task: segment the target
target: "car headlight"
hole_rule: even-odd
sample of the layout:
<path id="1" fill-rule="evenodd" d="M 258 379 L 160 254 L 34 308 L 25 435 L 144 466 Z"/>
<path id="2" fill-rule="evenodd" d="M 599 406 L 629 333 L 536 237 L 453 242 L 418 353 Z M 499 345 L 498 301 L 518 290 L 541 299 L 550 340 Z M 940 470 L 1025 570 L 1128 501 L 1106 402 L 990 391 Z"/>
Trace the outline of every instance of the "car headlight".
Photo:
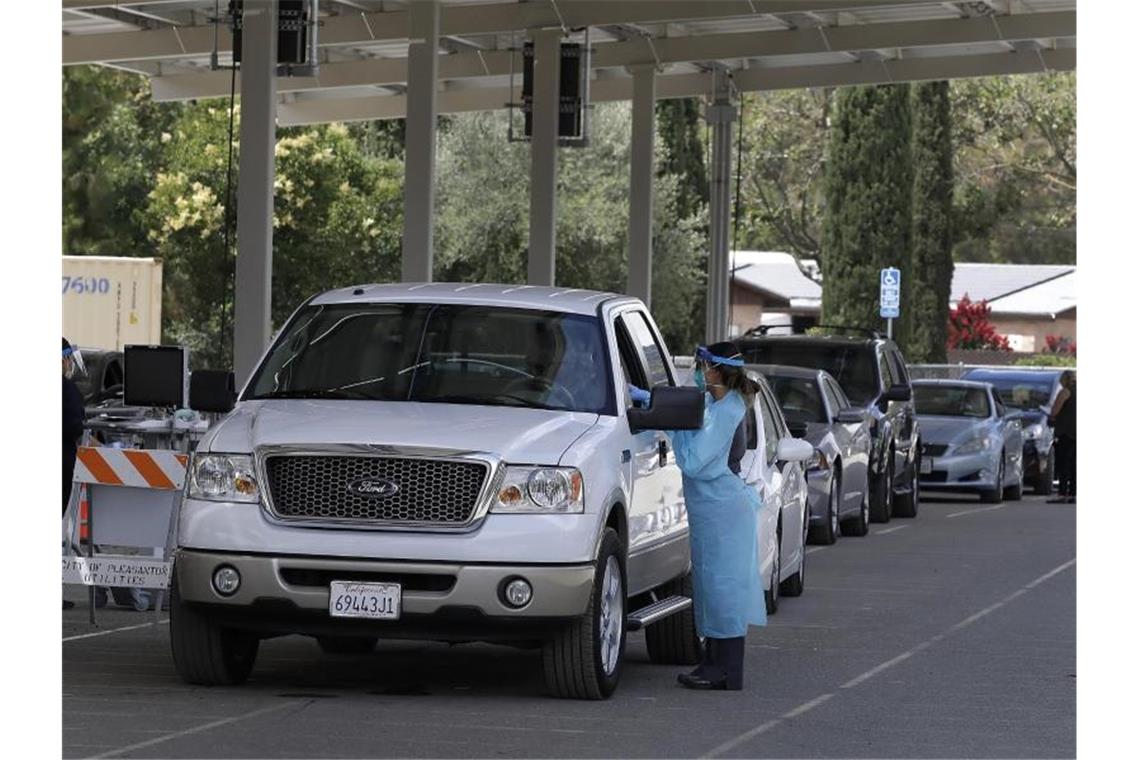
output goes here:
<path id="1" fill-rule="evenodd" d="M 260 493 L 253 467 L 252 457 L 248 455 L 216 454 L 195 454 L 192 465 L 189 489 L 189 496 L 193 498 L 216 501 L 231 501 L 255 503 L 260 502 Z"/>
<path id="2" fill-rule="evenodd" d="M 491 510 L 500 513 L 584 513 L 584 482 L 580 471 L 575 468 L 547 467 L 524 467 L 512 466 L 507 469 Z"/>
<path id="3" fill-rule="evenodd" d="M 971 440 L 959 446 L 955 449 L 955 455 L 966 455 L 980 453 L 987 450 L 991 447 L 991 440 L 987 437 Z"/>
<path id="4" fill-rule="evenodd" d="M 1042 438 L 1044 435 L 1044 426 L 1040 423 L 1035 423 L 1023 428 L 1023 436 L 1028 440 L 1036 440 Z"/>

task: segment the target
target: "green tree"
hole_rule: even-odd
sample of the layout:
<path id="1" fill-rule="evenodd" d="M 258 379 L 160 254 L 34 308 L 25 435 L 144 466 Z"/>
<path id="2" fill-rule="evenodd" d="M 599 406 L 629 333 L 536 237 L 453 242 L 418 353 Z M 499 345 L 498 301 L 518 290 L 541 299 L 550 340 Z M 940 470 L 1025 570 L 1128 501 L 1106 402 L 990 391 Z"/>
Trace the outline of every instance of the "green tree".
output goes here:
<path id="1" fill-rule="evenodd" d="M 297 305 L 314 293 L 334 287 L 398 278 L 400 235 L 402 224 L 401 168 L 396 161 L 365 158 L 342 124 L 281 130 L 276 146 L 272 322 L 279 327 Z M 224 246 L 224 197 L 226 185 L 228 109 L 202 103 L 188 108 L 165 141 L 161 169 L 143 213 L 152 246 L 165 260 L 164 324 L 169 339 L 190 346 L 196 366 L 227 367 L 231 361 L 232 288 L 235 245 L 227 252 Z M 235 125 L 235 156 L 239 130 Z"/>
<path id="2" fill-rule="evenodd" d="M 145 226 L 137 215 L 153 185 L 161 148 L 160 135 L 167 133 L 184 106 L 152 102 L 147 78 L 94 66 L 73 66 L 63 68 L 62 156 L 63 250 L 68 255 L 152 256 Z"/>
<path id="3" fill-rule="evenodd" d="M 529 146 L 506 141 L 506 114 L 497 111 L 456 115 L 440 137 L 437 170 L 438 193 L 435 276 L 441 280 L 525 283 L 529 214 Z M 625 288 L 627 267 L 629 148 L 630 120 L 628 104 L 607 104 L 597 107 L 591 120 L 591 143 L 588 148 L 559 151 L 556 245 L 558 285 L 622 292 Z M 671 349 L 686 350 L 698 340 L 701 330 L 692 315 L 701 297 L 700 252 L 703 242 L 704 213 L 685 217 L 680 206 L 682 177 L 667 173 L 656 176 L 654 215 L 654 293 L 652 310 Z"/>
<path id="4" fill-rule="evenodd" d="M 656 105 L 659 162 L 658 171 L 659 175 L 673 175 L 679 177 L 676 202 L 678 213 L 685 218 L 700 215 L 709 202 L 709 183 L 707 170 L 705 145 L 701 138 L 702 122 L 698 98 L 659 100 Z"/>
<path id="5" fill-rule="evenodd" d="M 1006 263 L 1042 263 L 1073 264 L 1076 260 L 1076 75 L 1070 72 L 954 81 L 950 89 L 955 149 L 955 260 Z"/>
<path id="6" fill-rule="evenodd" d="M 844 87 L 837 94 L 831 129 L 825 187 L 826 201 L 821 252 L 823 280 L 822 310 L 824 323 L 868 327 L 882 324 L 878 315 L 879 269 L 888 266 L 906 267 L 910 249 L 912 175 L 909 86 L 903 85 Z M 902 310 L 905 319 L 909 309 L 907 295 L 910 278 L 904 270 Z M 905 330 L 900 330 L 900 338 L 905 339 Z"/>
<path id="7" fill-rule="evenodd" d="M 910 266 L 906 268 L 911 282 L 909 306 L 910 330 L 907 352 L 908 360 L 914 362 L 945 362 L 951 282 L 953 271 L 953 195 L 954 187 L 952 125 L 948 81 L 938 81 L 912 85 L 913 155 L 914 175 Z"/>

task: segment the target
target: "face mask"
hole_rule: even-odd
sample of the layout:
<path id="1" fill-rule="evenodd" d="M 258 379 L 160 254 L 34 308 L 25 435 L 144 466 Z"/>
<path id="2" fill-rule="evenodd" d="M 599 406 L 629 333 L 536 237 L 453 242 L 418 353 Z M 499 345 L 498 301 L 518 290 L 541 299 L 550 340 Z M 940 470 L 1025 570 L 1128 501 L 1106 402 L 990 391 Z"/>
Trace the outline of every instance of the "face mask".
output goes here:
<path id="1" fill-rule="evenodd" d="M 699 367 L 694 370 L 693 377 L 696 387 L 703 392 L 707 390 L 707 386 L 703 370 L 703 369 Z"/>

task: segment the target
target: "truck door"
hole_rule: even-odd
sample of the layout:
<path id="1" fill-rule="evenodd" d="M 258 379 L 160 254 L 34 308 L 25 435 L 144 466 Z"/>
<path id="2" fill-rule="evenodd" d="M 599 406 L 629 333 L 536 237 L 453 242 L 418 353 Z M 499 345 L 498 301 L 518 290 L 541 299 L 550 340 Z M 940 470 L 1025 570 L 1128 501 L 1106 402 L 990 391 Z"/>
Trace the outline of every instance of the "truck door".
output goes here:
<path id="1" fill-rule="evenodd" d="M 644 554 L 655 545 L 677 536 L 687 525 L 684 509 L 681 475 L 667 435 L 660 431 L 644 431 L 631 437 L 632 495 L 629 510 L 630 567 L 631 587 L 639 570 L 638 554 Z M 616 321 L 615 327 L 623 368 L 632 383 L 647 390 L 660 385 L 671 386 L 675 385 L 664 351 L 645 314 L 638 309 L 622 312 Z"/>

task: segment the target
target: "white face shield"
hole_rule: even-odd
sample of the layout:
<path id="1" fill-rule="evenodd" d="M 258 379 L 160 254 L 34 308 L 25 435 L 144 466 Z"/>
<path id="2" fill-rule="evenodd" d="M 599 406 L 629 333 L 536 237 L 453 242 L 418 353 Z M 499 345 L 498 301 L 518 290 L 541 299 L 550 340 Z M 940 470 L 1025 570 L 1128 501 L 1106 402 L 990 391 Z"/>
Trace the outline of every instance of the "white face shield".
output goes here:
<path id="1" fill-rule="evenodd" d="M 63 351 L 63 358 L 70 358 L 72 361 L 67 376 L 70 379 L 82 375 L 86 375 L 86 371 L 81 352 L 78 346 L 73 346 Z"/>

